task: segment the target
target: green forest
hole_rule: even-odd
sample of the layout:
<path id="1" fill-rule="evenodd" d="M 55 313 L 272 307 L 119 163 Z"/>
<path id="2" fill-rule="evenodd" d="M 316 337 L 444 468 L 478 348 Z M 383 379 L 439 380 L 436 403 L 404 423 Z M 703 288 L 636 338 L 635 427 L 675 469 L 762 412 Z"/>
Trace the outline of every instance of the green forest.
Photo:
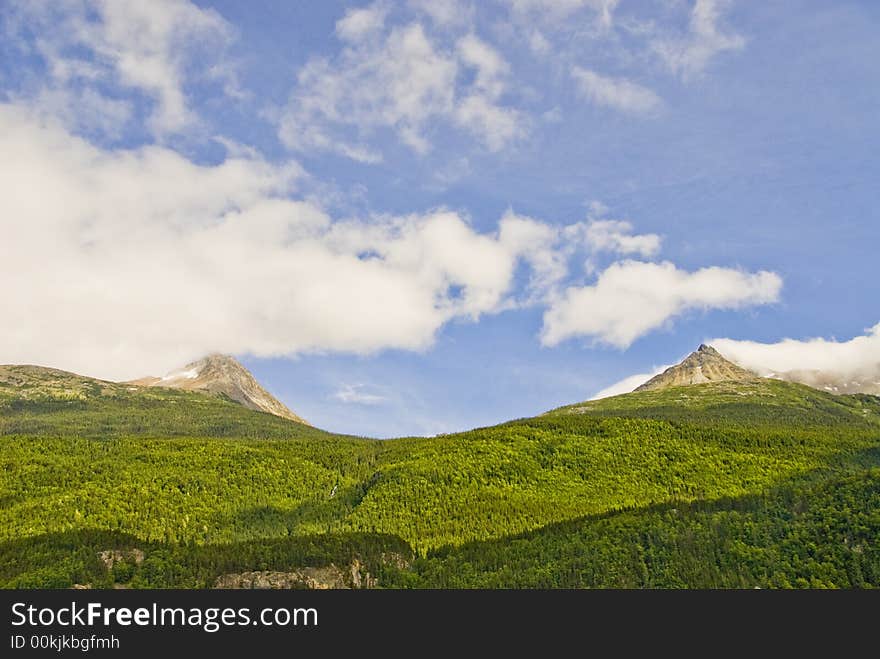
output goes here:
<path id="1" fill-rule="evenodd" d="M 19 588 L 72 587 L 211 587 L 221 575 L 251 571 L 288 571 L 307 567 L 363 565 L 379 588 L 686 587 L 880 587 L 880 398 L 866 395 L 835 396 L 801 385 L 769 380 L 713 383 L 631 394 L 564 407 L 540 416 L 440 437 L 381 440 L 336 435 L 243 407 L 220 396 L 166 389 L 129 387 L 42 369 L 8 366 L 0 395 L 0 586 Z M 112 566 L 99 555 L 116 550 Z"/>

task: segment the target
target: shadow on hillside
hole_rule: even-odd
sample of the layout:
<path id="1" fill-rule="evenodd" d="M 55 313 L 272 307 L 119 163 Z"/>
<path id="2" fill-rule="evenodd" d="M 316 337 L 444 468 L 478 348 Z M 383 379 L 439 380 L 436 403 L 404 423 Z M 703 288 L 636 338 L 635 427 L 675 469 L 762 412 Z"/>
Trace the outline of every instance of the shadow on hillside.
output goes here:
<path id="1" fill-rule="evenodd" d="M 818 470 L 755 494 L 689 502 L 669 502 L 571 519 L 512 536 L 439 548 L 415 560 L 409 571 L 393 573 L 385 587 L 437 588 L 880 588 L 880 516 L 880 447 L 852 457 L 867 467 L 840 471 Z"/>
<path id="2" fill-rule="evenodd" d="M 86 530 L 41 535 L 0 543 L 0 586 L 15 588 L 67 588 L 79 583 L 99 587 L 211 588 L 219 575 L 256 570 L 285 571 L 303 567 L 348 566 L 356 559 L 382 584 L 394 587 L 572 587 L 595 586 L 630 587 L 751 587 L 755 585 L 880 585 L 880 553 L 875 548 L 880 532 L 875 512 L 880 502 L 880 446 L 847 455 L 844 466 L 810 472 L 756 494 L 690 502 L 677 501 L 619 510 L 555 523 L 525 533 L 434 550 L 412 563 L 412 569 L 399 569 L 413 561 L 414 550 L 399 536 L 374 533 L 323 533 L 259 539 L 211 545 L 147 542 L 121 532 Z M 251 508 L 228 520 L 247 527 L 247 532 L 257 535 L 283 528 L 285 533 L 330 519 L 356 501 L 362 486 L 354 486 L 323 502 L 311 502 L 288 512 L 271 506 Z M 119 550 L 121 558 L 108 570 L 98 553 L 109 550 Z"/>
<path id="3" fill-rule="evenodd" d="M 147 542 L 129 534 L 97 530 L 82 530 L 63 533 L 47 534 L 0 544 L 0 586 L 7 588 L 68 588 L 78 584 L 99 588 L 121 587 L 194 588 L 211 587 L 218 576 L 229 573 L 262 570 L 286 571 L 304 567 L 349 566 L 356 558 L 373 576 L 380 575 L 390 563 L 411 561 L 413 553 L 408 544 L 399 537 L 387 534 L 357 533 L 334 533 L 253 540 L 224 544 L 206 545 Z M 109 570 L 100 557 L 100 552 L 114 551 L 119 558 Z"/>
<path id="4" fill-rule="evenodd" d="M 256 506 L 228 515 L 218 515 L 213 520 L 213 527 L 223 528 L 229 526 L 247 530 L 249 535 L 270 537 L 288 534 L 293 535 L 305 533 L 329 533 L 335 524 L 342 520 L 358 506 L 376 479 L 375 473 L 370 479 L 347 487 L 333 488 L 324 500 L 308 500 L 291 509 L 285 509 L 270 505 Z"/>
<path id="5" fill-rule="evenodd" d="M 723 511 L 748 512 L 761 509 L 770 500 L 790 498 L 800 491 L 833 483 L 843 478 L 865 474 L 868 470 L 880 468 L 880 446 L 875 446 L 841 457 L 835 468 L 821 468 L 784 480 L 760 493 L 685 501 L 673 500 L 649 505 L 619 508 L 605 512 L 552 523 L 532 530 L 491 540 L 475 541 L 456 546 L 442 547 L 429 552 L 429 556 L 442 555 L 451 552 L 465 552 L 471 547 L 478 547 L 490 544 L 503 544 L 515 540 L 528 539 L 535 536 L 548 533 L 568 533 L 589 523 L 612 519 L 625 514 L 663 514 L 672 511 L 682 516 L 694 513 L 711 513 Z"/>

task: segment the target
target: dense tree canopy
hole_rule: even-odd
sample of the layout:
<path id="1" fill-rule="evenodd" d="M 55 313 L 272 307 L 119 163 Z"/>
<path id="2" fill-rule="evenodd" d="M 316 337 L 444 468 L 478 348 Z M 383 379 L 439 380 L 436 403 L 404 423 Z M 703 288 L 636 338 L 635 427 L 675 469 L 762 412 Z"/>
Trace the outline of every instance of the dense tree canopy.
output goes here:
<path id="1" fill-rule="evenodd" d="M 68 586 L 75 583 L 203 587 L 228 571 L 347 563 L 359 556 L 384 585 L 449 587 L 656 586 L 880 586 L 877 539 L 880 535 L 880 399 L 869 396 L 833 396 L 798 385 L 768 381 L 734 384 L 720 383 L 640 393 L 567 407 L 542 416 L 452 435 L 382 441 L 333 435 L 203 394 L 69 383 L 60 387 L 0 388 L 0 583 L 9 586 Z M 99 550 L 136 546 L 145 552 L 145 561 L 107 571 L 96 557 Z M 381 558 L 390 554 L 417 558 L 409 567 Z"/>

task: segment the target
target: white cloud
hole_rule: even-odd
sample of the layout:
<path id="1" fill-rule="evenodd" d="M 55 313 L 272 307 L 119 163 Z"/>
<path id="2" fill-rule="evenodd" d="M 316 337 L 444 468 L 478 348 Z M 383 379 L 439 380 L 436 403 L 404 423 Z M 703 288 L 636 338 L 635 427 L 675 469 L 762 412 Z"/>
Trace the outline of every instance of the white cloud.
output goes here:
<path id="1" fill-rule="evenodd" d="M 632 225 L 629 221 L 613 220 L 594 220 L 586 224 L 578 225 L 584 235 L 584 239 L 594 252 L 611 252 L 624 255 L 636 254 L 645 257 L 652 257 L 660 250 L 661 238 L 658 234 L 634 234 Z"/>
<path id="2" fill-rule="evenodd" d="M 569 274 L 569 260 L 578 253 L 586 257 L 585 268 L 591 275 L 596 269 L 596 258 L 601 254 L 653 256 L 660 249 L 661 237 L 656 234 L 635 234 L 631 222 L 616 220 L 600 220 L 592 219 L 563 226 L 550 226 L 530 217 L 519 215 L 508 209 L 500 224 L 500 235 L 502 242 L 514 247 L 527 258 L 532 269 L 532 275 L 529 283 L 532 300 L 554 297 L 556 287 Z M 591 211 L 607 208 L 595 201 L 591 206 Z"/>
<path id="3" fill-rule="evenodd" d="M 391 28 L 369 38 L 353 28 L 344 27 L 348 42 L 337 57 L 311 59 L 299 73 L 296 87 L 279 120 L 279 136 L 286 145 L 296 151 L 328 150 L 362 162 L 377 162 L 383 156 L 370 146 L 370 139 L 380 128 L 394 131 L 400 140 L 418 153 L 426 153 L 432 146 L 428 131 L 439 122 L 461 128 L 475 136 L 488 150 L 497 151 L 525 133 L 525 121 L 519 110 L 501 105 L 500 99 L 507 86 L 508 65 L 494 49 L 474 35 L 465 36 L 448 50 L 431 38 L 423 25 L 417 22 Z M 474 71 L 473 81 L 467 80 L 467 71 Z M 342 21 L 352 20 L 351 14 Z"/>
<path id="4" fill-rule="evenodd" d="M 72 130 L 82 134 L 98 134 L 117 140 L 122 134 L 125 125 L 131 120 L 133 113 L 132 104 L 127 101 L 107 97 L 88 88 L 76 89 L 66 87 L 44 88 L 29 102 L 35 112 L 47 118 L 57 118 Z"/>
<path id="5" fill-rule="evenodd" d="M 509 66 L 496 50 L 471 33 L 457 42 L 458 55 L 463 65 L 475 70 L 476 74 L 471 92 L 461 99 L 455 113 L 455 121 L 477 136 L 481 137 L 486 147 L 491 151 L 497 151 L 524 134 L 524 120 L 519 111 L 498 105 L 499 100 L 505 90 Z"/>
<path id="6" fill-rule="evenodd" d="M 507 63 L 494 48 L 474 35 L 470 34 L 457 41 L 457 49 L 461 62 L 467 66 L 476 70 L 476 77 L 474 83 L 475 89 L 484 93 L 492 99 L 496 99 L 503 93 L 505 86 L 505 78 L 510 70 Z"/>
<path id="7" fill-rule="evenodd" d="M 596 400 L 609 397 L 632 392 L 634 389 L 643 384 L 653 377 L 661 373 L 672 365 L 666 365 L 655 368 L 652 372 L 634 374 L 612 384 L 596 393 L 590 400 Z"/>
<path id="8" fill-rule="evenodd" d="M 360 41 L 369 36 L 377 33 L 383 28 L 388 9 L 384 5 L 376 4 L 362 8 L 349 10 L 336 24 L 336 33 L 339 38 L 348 41 Z"/>
<path id="9" fill-rule="evenodd" d="M 441 27 L 460 27 L 472 24 L 474 17 L 474 8 L 470 3 L 462 0 L 409 0 L 410 7 L 429 16 L 434 23 Z"/>
<path id="10" fill-rule="evenodd" d="M 519 137 L 525 134 L 524 121 L 521 114 L 517 110 L 501 107 L 495 104 L 484 95 L 475 94 L 463 98 L 456 109 L 455 120 L 458 124 L 467 129 L 481 140 L 489 151 L 495 152 L 499 151 Z"/>
<path id="11" fill-rule="evenodd" d="M 213 166 L 197 165 L 169 149 L 158 147 L 113 151 L 102 150 L 16 105 L 0 105 L 0 174 L 7 190 L 0 200 L 0 279 L 6 282 L 3 304 L 5 323 L 0 324 L 0 362 L 47 364 L 102 377 L 125 378 L 165 371 L 210 351 L 271 356 L 317 351 L 369 353 L 387 348 L 421 350 L 430 346 L 439 327 L 455 318 L 473 319 L 509 307 L 517 265 L 532 262 L 543 272 L 536 241 L 550 242 L 558 230 L 533 220 L 503 218 L 496 233 L 479 233 L 457 213 L 440 210 L 419 215 L 335 222 L 314 204 L 288 198 L 302 172 L 296 165 L 277 167 L 247 154 Z"/>
<path id="12" fill-rule="evenodd" d="M 865 391 L 875 389 L 880 383 L 880 322 L 863 335 L 844 341 L 815 338 L 803 340 L 787 339 L 772 343 L 765 343 L 724 338 L 705 340 L 729 360 L 762 376 L 770 377 L 788 374 L 795 380 L 820 388 L 825 384 L 842 385 L 859 382 Z M 629 392 L 672 365 L 656 367 L 652 372 L 631 375 L 596 393 L 593 400 Z M 813 372 L 822 373 L 819 377 L 813 376 Z"/>
<path id="13" fill-rule="evenodd" d="M 528 302 L 542 301 L 566 275 L 568 271 L 567 259 L 573 244 L 565 240 L 565 227 L 555 227 L 526 216 L 518 215 L 508 209 L 500 222 L 499 239 L 510 250 L 523 255 L 531 268 L 531 276 L 528 286 Z"/>
<path id="14" fill-rule="evenodd" d="M 537 17 L 546 21 L 556 21 L 563 20 L 580 10 L 588 8 L 595 12 L 598 22 L 607 28 L 613 21 L 613 13 L 620 0 L 500 0 L 505 4 L 509 5 L 513 11 L 533 18 Z"/>
<path id="15" fill-rule="evenodd" d="M 419 214 L 333 221 L 316 203 L 292 199 L 303 173 L 297 164 L 275 165 L 230 142 L 228 159 L 218 165 L 200 165 L 161 145 L 113 151 L 94 146 L 26 105 L 0 104 L 0 177 L 6 185 L 0 203 L 0 280 L 4 281 L 3 316 L 14 321 L 0 324 L 0 362 L 46 364 L 100 377 L 122 379 L 164 372 L 211 351 L 269 356 L 328 351 L 368 354 L 385 349 L 422 350 L 431 346 L 440 327 L 454 319 L 472 319 L 522 305 L 548 304 L 542 341 L 549 346 L 574 335 L 591 335 L 620 346 L 689 308 L 732 308 L 774 300 L 780 283 L 773 273 L 747 274 L 715 267 L 688 274 L 669 264 L 619 262 L 601 273 L 595 286 L 560 289 L 569 275 L 569 260 L 578 253 L 650 254 L 660 242 L 653 234 L 636 235 L 629 223 L 605 219 L 562 226 L 507 212 L 492 232 L 479 232 L 460 213 L 439 209 Z M 528 281 L 519 279 L 524 265 Z"/>
<path id="16" fill-rule="evenodd" d="M 494 30 L 502 41 L 519 46 L 524 43 L 532 53 L 555 67 L 562 63 L 571 61 L 573 55 L 579 51 L 579 44 L 605 39 L 613 35 L 614 12 L 620 0 L 496 0 L 510 10 L 508 15 L 495 23 Z"/>
<path id="17" fill-rule="evenodd" d="M 593 286 L 570 287 L 545 311 L 541 339 L 543 345 L 552 346 L 572 337 L 591 337 L 620 348 L 625 348 L 642 335 L 663 325 L 671 319 L 691 309 L 735 309 L 774 302 L 778 299 L 782 284 L 779 275 L 764 271 L 752 274 L 726 268 L 710 267 L 691 272 L 681 270 L 671 263 L 650 263 L 634 261 L 623 261 L 612 265 L 602 272 Z"/>
<path id="18" fill-rule="evenodd" d="M 598 257 L 603 254 L 612 254 L 616 256 L 636 255 L 646 258 L 654 256 L 659 252 L 662 241 L 660 236 L 652 233 L 644 234 L 636 234 L 631 223 L 625 220 L 595 219 L 596 214 L 601 217 L 609 209 L 599 202 L 590 202 L 590 212 L 587 221 L 569 225 L 562 231 L 565 244 L 575 247 L 567 251 L 570 255 L 580 246 L 586 247 L 587 257 L 583 264 L 586 274 L 594 274 L 598 268 Z"/>
<path id="19" fill-rule="evenodd" d="M 665 38 L 655 40 L 652 45 L 656 53 L 660 55 L 667 67 L 674 73 L 685 79 L 701 74 L 715 56 L 725 51 L 741 50 L 745 44 L 745 39 L 737 34 L 723 32 L 719 25 L 722 9 L 728 4 L 727 0 L 696 0 L 690 16 L 688 35 L 673 39 Z"/>
<path id="20" fill-rule="evenodd" d="M 880 373 L 880 323 L 866 331 L 865 335 L 855 337 L 847 341 L 840 341 L 818 338 L 803 340 L 787 339 L 774 343 L 765 343 L 737 340 L 726 338 L 712 339 L 709 343 L 727 358 L 744 367 L 763 375 L 784 373 L 790 371 L 821 371 L 828 374 L 834 374 L 844 379 L 851 378 L 855 379 L 868 375 Z"/>
<path id="21" fill-rule="evenodd" d="M 335 399 L 348 404 L 373 405 L 378 405 L 388 401 L 387 397 L 366 391 L 366 385 L 360 384 L 343 384 L 331 397 Z"/>
<path id="22" fill-rule="evenodd" d="M 575 65 L 570 72 L 577 85 L 578 92 L 585 98 L 593 103 L 636 114 L 650 113 L 658 109 L 662 104 L 660 97 L 648 88 L 623 78 L 618 78 L 603 76 L 591 70 Z"/>
<path id="23" fill-rule="evenodd" d="M 110 83 L 137 90 L 153 100 L 154 107 L 149 117 L 149 125 L 154 134 L 163 135 L 179 132 L 197 121 L 186 95 L 187 65 L 194 52 L 208 52 L 213 57 L 232 39 L 232 28 L 212 9 L 202 9 L 187 0 L 154 0 L 150 2 L 128 2 L 124 0 L 71 0 L 63 3 L 41 2 L 16 2 L 14 22 L 20 32 L 37 32 L 36 48 L 46 61 L 48 72 L 45 88 L 33 101 L 44 100 L 57 103 L 60 94 L 67 94 L 71 101 L 77 94 L 87 99 L 95 108 L 101 83 Z M 105 113 L 103 121 L 125 122 L 130 114 L 108 106 L 119 102 L 105 97 L 103 110 L 116 110 Z M 73 128 L 82 120 L 83 110 L 74 116 L 69 108 L 61 116 L 72 120 Z M 212 64 L 210 76 L 232 75 L 218 64 Z"/>

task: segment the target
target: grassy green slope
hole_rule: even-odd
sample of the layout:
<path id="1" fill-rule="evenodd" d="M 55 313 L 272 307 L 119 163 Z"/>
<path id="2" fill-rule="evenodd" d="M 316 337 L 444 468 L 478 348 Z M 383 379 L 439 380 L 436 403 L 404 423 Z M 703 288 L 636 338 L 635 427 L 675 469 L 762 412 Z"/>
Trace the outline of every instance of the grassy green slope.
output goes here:
<path id="1" fill-rule="evenodd" d="M 552 416 L 568 414 L 587 414 L 591 416 L 640 418 L 661 418 L 671 421 L 694 422 L 704 425 L 719 421 L 725 425 L 806 427 L 853 426 L 854 419 L 862 419 L 871 424 L 880 423 L 880 397 L 862 394 L 837 396 L 801 384 L 758 378 L 747 382 L 718 382 L 631 393 L 562 407 L 547 413 Z"/>
<path id="2" fill-rule="evenodd" d="M 223 547 L 235 557 L 248 542 L 282 543 L 308 537 L 312 543 L 333 537 L 400 538 L 428 560 L 456 555 L 457 547 L 486 546 L 557 523 L 606 515 L 639 515 L 652 508 L 766 495 L 795 482 L 819 483 L 860 474 L 880 463 L 880 400 L 873 397 L 836 397 L 798 385 L 765 381 L 736 386 L 720 383 L 636 394 L 563 408 L 539 417 L 442 437 L 379 441 L 332 435 L 202 394 L 75 381 L 50 386 L 29 380 L 30 387 L 0 382 L 0 539 L 0 583 L 45 583 L 47 569 L 56 583 L 75 582 L 85 563 L 55 562 L 78 534 L 117 533 L 174 554 L 182 546 Z M 23 543 L 41 543 L 47 548 L 45 564 L 22 559 Z M 205 584 L 191 575 L 178 583 Z"/>

